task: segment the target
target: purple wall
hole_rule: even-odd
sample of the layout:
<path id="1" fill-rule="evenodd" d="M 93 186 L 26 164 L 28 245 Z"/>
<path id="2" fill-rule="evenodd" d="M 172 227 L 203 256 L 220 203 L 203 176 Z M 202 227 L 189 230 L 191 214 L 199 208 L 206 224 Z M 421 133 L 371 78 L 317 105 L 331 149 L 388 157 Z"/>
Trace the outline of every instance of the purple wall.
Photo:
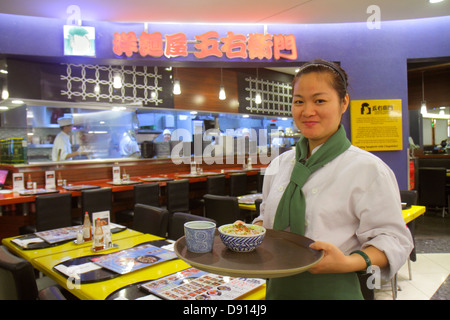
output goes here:
<path id="1" fill-rule="evenodd" d="M 321 58 L 340 62 L 349 75 L 350 95 L 352 99 L 403 99 L 403 137 L 404 151 L 373 152 L 384 160 L 395 172 L 401 189 L 407 189 L 407 151 L 409 131 L 408 116 L 407 59 L 450 56 L 450 16 L 426 19 L 382 22 L 380 29 L 369 30 L 365 23 L 325 24 L 267 25 L 267 32 L 271 34 L 295 34 L 299 56 L 298 61 L 306 61 L 316 58 Z M 112 40 L 114 32 L 133 31 L 138 35 L 144 30 L 143 24 L 131 23 L 87 22 L 82 24 L 96 27 L 96 40 L 97 58 L 63 58 L 62 31 L 63 20 L 25 17 L 0 14 L 0 54 L 38 56 L 51 61 L 71 61 L 89 63 L 122 63 L 166 65 L 215 66 L 231 67 L 256 66 L 286 66 L 295 64 L 289 61 L 230 60 L 211 58 L 198 61 L 192 54 L 183 59 L 151 58 L 142 58 L 137 55 L 131 59 L 123 58 L 118 59 L 112 52 Z M 171 34 L 184 31 L 188 39 L 194 39 L 194 35 L 213 30 L 218 32 L 220 36 L 225 36 L 227 31 L 244 34 L 264 31 L 263 25 L 244 25 L 162 24 L 149 24 L 149 32 L 159 31 L 163 34 Z M 348 111 L 343 121 L 350 137 L 350 120 Z"/>

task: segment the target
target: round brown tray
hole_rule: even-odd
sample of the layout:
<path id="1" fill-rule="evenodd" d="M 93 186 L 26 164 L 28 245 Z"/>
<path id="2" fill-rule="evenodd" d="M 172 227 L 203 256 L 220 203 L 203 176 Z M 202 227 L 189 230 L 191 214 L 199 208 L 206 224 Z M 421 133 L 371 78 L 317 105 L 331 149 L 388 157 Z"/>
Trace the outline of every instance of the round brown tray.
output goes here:
<path id="1" fill-rule="evenodd" d="M 185 237 L 184 236 L 177 240 L 174 246 L 174 250 L 178 257 L 192 266 L 204 271 L 227 276 L 254 278 L 273 278 L 289 276 L 303 272 L 307 270 L 321 260 L 323 256 L 323 252 L 309 248 L 309 245 L 314 241 L 308 238 L 292 233 L 282 231 L 278 231 L 267 229 L 263 243 L 252 252 L 238 253 L 227 248 L 221 241 L 217 229 L 215 235 L 214 244 L 212 252 L 206 253 L 193 253 L 187 250 Z"/>

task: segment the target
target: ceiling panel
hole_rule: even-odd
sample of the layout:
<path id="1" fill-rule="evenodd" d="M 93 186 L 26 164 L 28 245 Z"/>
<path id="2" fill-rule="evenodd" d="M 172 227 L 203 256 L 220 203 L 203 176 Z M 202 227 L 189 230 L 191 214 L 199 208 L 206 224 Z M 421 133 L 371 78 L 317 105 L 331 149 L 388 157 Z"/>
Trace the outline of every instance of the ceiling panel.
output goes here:
<path id="1" fill-rule="evenodd" d="M 323 23 L 346 22 L 365 22 L 368 16 L 367 8 L 374 4 L 381 8 L 381 21 L 419 18 L 450 15 L 450 0 L 435 4 L 429 4 L 427 0 L 280 0 L 276 1 L 272 0 L 190 0 L 186 1 L 174 0 L 155 1 L 145 0 L 76 0 L 14 0 L 14 1 L 0 1 L 0 12 L 4 13 L 47 17 L 64 19 L 68 17 L 66 10 L 70 4 L 76 4 L 80 7 L 83 20 L 134 22 L 170 22 L 239 23 Z"/>

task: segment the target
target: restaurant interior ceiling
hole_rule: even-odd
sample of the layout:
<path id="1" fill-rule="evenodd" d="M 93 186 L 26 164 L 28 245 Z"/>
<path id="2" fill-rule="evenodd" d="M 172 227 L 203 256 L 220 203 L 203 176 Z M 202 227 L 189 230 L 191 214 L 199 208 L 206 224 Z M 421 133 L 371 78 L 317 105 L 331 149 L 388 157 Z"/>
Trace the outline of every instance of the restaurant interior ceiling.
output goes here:
<path id="1" fill-rule="evenodd" d="M 450 15 L 450 0 L 445 0 L 439 3 L 432 4 L 427 0 L 281 0 L 277 1 L 269 0 L 208 0 L 190 0 L 186 1 L 172 0 L 159 1 L 139 0 L 124 1 L 118 0 L 15 0 L 15 1 L 0 1 L 0 9 L 2 13 L 63 19 L 67 18 L 66 10 L 71 5 L 76 5 L 80 7 L 82 20 L 129 22 L 215 23 L 281 24 L 362 22 L 366 21 L 371 12 L 367 12 L 370 6 L 377 5 L 380 9 L 382 21 L 424 18 Z"/>
<path id="2" fill-rule="evenodd" d="M 82 20 L 126 22 L 171 23 L 212 23 L 216 24 L 227 23 L 260 24 L 297 24 L 366 22 L 373 12 L 371 6 L 375 5 L 379 7 L 381 17 L 381 21 L 427 18 L 431 17 L 450 16 L 450 0 L 432 4 L 429 0 L 281 0 L 277 1 L 269 0 L 208 0 L 190 0 L 186 1 L 172 0 L 159 1 L 139 0 L 124 1 L 120 0 L 17 0 L 13 1 L 0 1 L 0 13 L 61 19 L 66 19 L 68 15 L 67 10 L 70 5 L 76 5 L 80 8 Z M 295 68 L 267 68 L 276 71 L 295 75 Z"/>

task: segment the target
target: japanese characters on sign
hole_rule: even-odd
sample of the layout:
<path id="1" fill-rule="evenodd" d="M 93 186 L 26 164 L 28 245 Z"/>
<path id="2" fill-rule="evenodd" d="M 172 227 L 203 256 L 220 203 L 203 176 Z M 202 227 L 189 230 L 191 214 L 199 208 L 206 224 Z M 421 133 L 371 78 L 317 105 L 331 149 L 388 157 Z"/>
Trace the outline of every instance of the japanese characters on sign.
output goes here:
<path id="1" fill-rule="evenodd" d="M 352 144 L 368 151 L 383 151 L 402 150 L 402 99 L 390 99 L 388 100 L 352 100 L 350 105 L 351 115 L 351 134 Z"/>
<path id="2" fill-rule="evenodd" d="M 148 56 L 158 58 L 164 56 L 168 58 L 185 57 L 192 52 L 196 58 L 201 59 L 209 57 L 216 57 L 220 58 L 224 56 L 229 59 L 234 59 L 238 58 L 247 59 L 278 59 L 297 60 L 297 50 L 295 36 L 291 34 L 289 35 L 279 34 L 275 35 L 260 33 L 249 33 L 248 36 L 229 31 L 226 36 L 222 37 L 215 31 L 210 31 L 200 35 L 195 35 L 195 40 L 187 40 L 185 33 L 165 34 L 158 32 L 151 33 L 143 32 L 138 37 L 135 32 L 128 32 L 114 33 L 113 44 L 113 52 L 119 56 L 125 55 L 130 58 L 137 52 L 142 58 Z M 194 43 L 193 51 L 188 51 L 188 43 Z"/>

